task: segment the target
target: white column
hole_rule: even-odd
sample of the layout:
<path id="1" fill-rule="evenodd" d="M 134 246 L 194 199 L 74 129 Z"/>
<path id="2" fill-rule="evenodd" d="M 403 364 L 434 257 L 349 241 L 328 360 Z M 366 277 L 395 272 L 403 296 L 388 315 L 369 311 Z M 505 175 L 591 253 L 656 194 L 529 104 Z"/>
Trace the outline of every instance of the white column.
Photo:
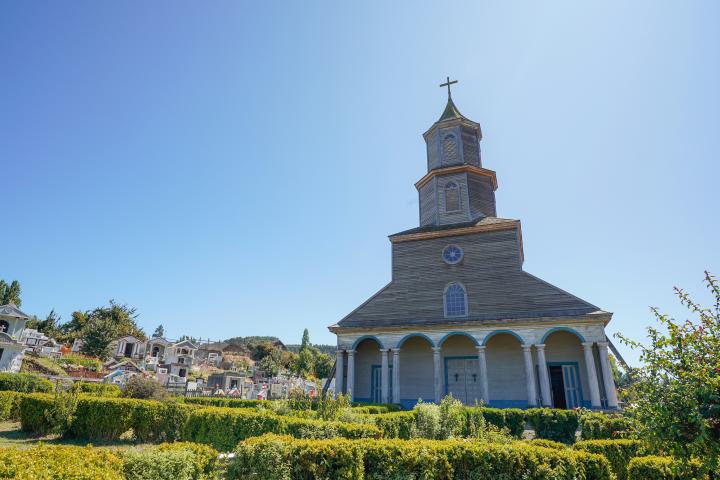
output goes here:
<path id="1" fill-rule="evenodd" d="M 434 386 L 435 402 L 440 403 L 442 396 L 441 366 L 441 347 L 433 347 L 434 374 Z"/>
<path id="2" fill-rule="evenodd" d="M 480 378 L 481 394 L 482 400 L 485 405 L 489 405 L 489 394 L 487 372 L 486 356 L 485 352 L 486 348 L 485 346 L 477 346 L 478 356 L 479 372 Z"/>
<path id="3" fill-rule="evenodd" d="M 592 350 L 593 342 L 585 342 L 582 343 L 589 384 L 591 401 L 591 408 L 601 408 L 601 404 L 597 374 Z"/>
<path id="4" fill-rule="evenodd" d="M 611 365 L 609 358 L 608 347 L 608 342 L 598 342 L 599 353 L 600 357 L 603 379 L 609 409 L 614 409 L 618 408 L 618 400 Z"/>
<path id="5" fill-rule="evenodd" d="M 348 359 L 347 380 L 347 392 L 349 396 L 350 401 L 353 401 L 355 392 L 354 385 L 355 368 L 354 363 L 354 350 L 347 350 Z"/>
<path id="6" fill-rule="evenodd" d="M 536 349 L 538 364 L 542 405 L 548 407 L 552 406 L 552 402 L 550 392 L 550 385 L 547 365 L 545 355 L 545 344 L 535 344 Z"/>
<path id="7" fill-rule="evenodd" d="M 531 345 L 522 345 L 524 359 L 526 378 L 526 385 L 528 400 L 528 405 L 532 407 L 537 405 L 537 397 L 535 377 L 532 358 Z"/>
<path id="8" fill-rule="evenodd" d="M 396 404 L 400 404 L 400 362 L 399 357 L 400 351 L 399 347 L 392 350 L 393 354 L 393 359 L 392 363 L 393 367 L 393 389 L 392 402 Z"/>
<path id="9" fill-rule="evenodd" d="M 339 349 L 336 353 L 336 372 L 335 389 L 335 393 L 336 397 L 343 393 L 343 385 L 344 363 L 344 351 Z"/>
<path id="10" fill-rule="evenodd" d="M 381 357 L 381 403 L 389 403 L 389 379 L 388 356 L 388 349 L 380 349 Z"/>

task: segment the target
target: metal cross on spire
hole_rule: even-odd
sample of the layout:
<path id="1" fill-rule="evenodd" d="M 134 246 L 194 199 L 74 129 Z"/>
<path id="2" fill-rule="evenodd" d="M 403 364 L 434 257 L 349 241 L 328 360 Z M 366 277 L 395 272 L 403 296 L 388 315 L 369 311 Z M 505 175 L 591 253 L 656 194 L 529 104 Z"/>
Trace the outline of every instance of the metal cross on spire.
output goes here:
<path id="1" fill-rule="evenodd" d="M 459 82 L 456 80 L 451 81 L 448 75 L 446 82 L 446 83 L 441 84 L 438 86 L 443 87 L 447 86 L 448 92 L 448 99 L 452 98 L 451 97 L 451 91 L 450 86 L 453 84 L 455 84 Z"/>

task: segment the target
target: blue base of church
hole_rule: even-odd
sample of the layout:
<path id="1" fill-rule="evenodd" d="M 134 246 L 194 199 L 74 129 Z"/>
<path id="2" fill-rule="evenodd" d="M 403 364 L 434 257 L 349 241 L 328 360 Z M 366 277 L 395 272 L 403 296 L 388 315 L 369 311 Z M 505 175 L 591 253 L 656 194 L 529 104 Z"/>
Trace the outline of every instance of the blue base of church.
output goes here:
<path id="1" fill-rule="evenodd" d="M 519 400 L 491 400 L 488 406 L 494 408 L 509 408 L 528 409 L 529 407 L 527 401 Z M 400 403 L 403 408 L 407 410 L 412 410 L 417 403 L 417 399 L 401 399 Z M 582 406 L 590 410 L 591 406 L 589 401 L 583 401 Z M 369 402 L 369 399 L 355 399 L 358 401 Z"/>

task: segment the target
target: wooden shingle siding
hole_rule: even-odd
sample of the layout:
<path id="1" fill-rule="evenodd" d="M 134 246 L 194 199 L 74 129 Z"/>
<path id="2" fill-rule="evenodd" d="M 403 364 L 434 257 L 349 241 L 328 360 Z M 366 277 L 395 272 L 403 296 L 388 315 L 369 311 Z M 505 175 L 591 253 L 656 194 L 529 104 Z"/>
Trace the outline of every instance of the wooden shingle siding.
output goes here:
<path id="1" fill-rule="evenodd" d="M 438 200 L 438 225 L 466 222 L 471 220 L 469 208 L 468 188 L 466 180 L 466 176 L 463 172 L 456 174 L 437 176 Z M 460 209 L 456 211 L 446 212 L 445 195 L 445 186 L 451 182 L 455 183 L 459 186 L 460 205 Z"/>
<path id="2" fill-rule="evenodd" d="M 496 217 L 496 208 L 494 190 L 491 178 L 484 176 L 475 175 L 468 173 L 468 191 L 470 207 L 470 211 L 473 218 L 481 216 L 485 216 Z"/>
<path id="3" fill-rule="evenodd" d="M 429 182 L 419 190 L 420 218 L 420 225 L 425 225 L 434 224 L 437 219 L 437 208 L 436 201 L 435 182 Z"/>
<path id="4" fill-rule="evenodd" d="M 467 128 L 462 128 L 462 135 L 463 155 L 464 163 L 477 166 L 481 166 L 479 144 L 476 132 L 474 130 Z"/>
<path id="5" fill-rule="evenodd" d="M 437 133 L 428 139 L 427 144 L 427 163 L 428 171 L 433 169 L 440 168 L 441 164 L 440 155 L 440 145 Z"/>
<path id="6" fill-rule="evenodd" d="M 577 315 L 597 310 L 594 306 L 522 271 L 516 230 L 507 230 L 417 241 L 394 243 L 392 247 L 393 278 L 390 285 L 367 303 L 340 322 L 339 326 L 383 326 L 446 322 L 452 321 L 444 318 L 443 291 L 449 282 L 461 282 L 466 288 L 468 300 L 468 317 L 462 321 L 540 315 Z M 449 244 L 459 245 L 464 251 L 463 261 L 456 265 L 448 265 L 441 258 L 442 249 Z"/>

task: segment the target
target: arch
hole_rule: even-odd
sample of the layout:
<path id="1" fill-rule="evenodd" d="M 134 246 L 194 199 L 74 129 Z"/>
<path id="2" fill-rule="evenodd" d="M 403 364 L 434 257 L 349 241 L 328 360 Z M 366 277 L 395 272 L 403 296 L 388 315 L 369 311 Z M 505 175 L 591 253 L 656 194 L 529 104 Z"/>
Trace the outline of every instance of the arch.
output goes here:
<path id="1" fill-rule="evenodd" d="M 522 345 L 526 344 L 525 340 L 518 334 L 516 332 L 509 330 L 496 330 L 489 333 L 484 339 L 482 343 L 483 346 L 486 346 L 489 340 L 493 337 L 500 334 L 508 334 L 516 338 Z"/>
<path id="2" fill-rule="evenodd" d="M 582 342 L 586 342 L 585 338 L 580 333 L 573 329 L 569 327 L 554 327 L 547 331 L 543 336 L 540 342 L 542 344 L 544 344 L 547 338 L 553 333 L 559 331 L 564 331 L 570 333 L 574 335 Z"/>
<path id="3" fill-rule="evenodd" d="M 401 348 L 402 345 L 409 339 L 415 337 L 419 337 L 424 339 L 429 343 L 431 347 L 435 347 L 436 346 L 434 342 L 426 335 L 422 333 L 413 333 L 409 334 L 404 337 L 397 343 L 396 348 Z"/>
<path id="4" fill-rule="evenodd" d="M 458 211 L 461 210 L 460 203 L 460 188 L 458 184 L 453 181 L 447 182 L 444 187 L 445 203 L 445 211 L 448 212 Z"/>
<path id="5" fill-rule="evenodd" d="M 352 350 L 355 350 L 359 344 L 365 340 L 371 340 L 377 343 L 379 347 L 379 348 L 383 349 L 385 348 L 383 343 L 375 336 L 371 335 L 364 335 L 355 340 L 355 341 L 352 346 Z"/>
<path id="6" fill-rule="evenodd" d="M 466 332 L 459 331 L 457 332 L 451 332 L 445 335 L 438 343 L 438 347 L 442 346 L 443 343 L 449 338 L 453 336 L 463 336 L 468 338 L 475 344 L 473 345 L 479 346 L 480 344 L 477 338 Z"/>
<path id="7" fill-rule="evenodd" d="M 443 293 L 443 299 L 444 313 L 445 317 L 466 317 L 468 314 L 468 303 L 467 292 L 463 284 L 459 282 L 452 282 L 447 284 Z"/>

